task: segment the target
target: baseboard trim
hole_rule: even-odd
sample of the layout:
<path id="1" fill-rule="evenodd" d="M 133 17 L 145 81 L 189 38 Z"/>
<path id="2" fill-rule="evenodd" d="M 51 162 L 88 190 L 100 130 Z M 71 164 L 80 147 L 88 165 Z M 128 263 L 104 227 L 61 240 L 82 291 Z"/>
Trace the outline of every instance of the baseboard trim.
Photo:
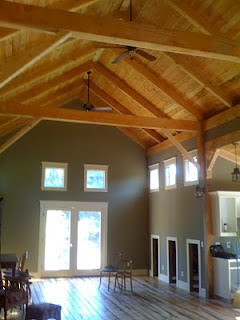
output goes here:
<path id="1" fill-rule="evenodd" d="M 188 291 L 189 291 L 188 284 L 189 283 L 179 280 L 178 280 L 176 284 L 177 287 L 183 290 Z"/>
<path id="2" fill-rule="evenodd" d="M 148 269 L 133 269 L 132 272 L 133 276 L 147 276 L 149 274 Z M 88 272 L 84 272 L 83 274 L 79 275 L 75 276 L 77 277 L 82 276 L 99 276 L 99 272 L 97 271 L 92 271 Z M 45 278 L 46 276 L 45 276 L 41 277 L 39 273 L 35 272 L 30 272 L 31 277 L 37 279 L 41 278 Z M 52 276 L 51 277 L 55 278 L 62 277 L 62 276 L 55 276 L 57 277 Z M 65 277 L 67 277 L 68 276 L 63 276 Z M 47 276 L 48 277 L 50 277 L 51 276 Z"/>
<path id="3" fill-rule="evenodd" d="M 133 276 L 147 276 L 149 274 L 148 269 L 133 269 L 132 272 Z"/>
<path id="4" fill-rule="evenodd" d="M 158 278 L 160 278 L 158 279 L 164 282 L 169 283 L 169 280 L 167 275 L 161 274 L 160 274 Z"/>
<path id="5" fill-rule="evenodd" d="M 206 289 L 205 288 L 201 288 L 201 292 L 200 296 L 204 298 L 206 298 Z"/>

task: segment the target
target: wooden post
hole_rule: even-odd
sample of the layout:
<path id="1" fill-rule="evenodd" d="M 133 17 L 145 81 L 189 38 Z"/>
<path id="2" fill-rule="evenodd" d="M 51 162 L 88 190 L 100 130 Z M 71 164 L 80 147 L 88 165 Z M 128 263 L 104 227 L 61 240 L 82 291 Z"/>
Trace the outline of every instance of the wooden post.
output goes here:
<path id="1" fill-rule="evenodd" d="M 213 295 L 213 262 L 212 257 L 210 253 L 210 245 L 212 245 L 212 225 L 211 202 L 211 198 L 209 194 L 210 187 L 209 180 L 206 179 L 206 168 L 207 162 L 206 155 L 206 151 L 204 147 L 203 130 L 201 130 L 197 135 L 198 160 L 200 165 L 200 179 L 204 182 L 205 186 L 205 202 L 203 218 L 204 228 L 204 241 L 205 251 L 204 249 L 205 255 L 205 276 L 206 294 L 206 298 L 210 299 Z"/>

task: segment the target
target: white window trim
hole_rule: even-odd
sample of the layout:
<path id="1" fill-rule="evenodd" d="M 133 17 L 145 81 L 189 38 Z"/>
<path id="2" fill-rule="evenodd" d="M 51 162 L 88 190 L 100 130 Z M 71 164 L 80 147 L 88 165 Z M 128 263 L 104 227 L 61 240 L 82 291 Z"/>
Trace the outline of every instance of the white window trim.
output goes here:
<path id="1" fill-rule="evenodd" d="M 176 168 L 176 172 L 175 183 L 176 184 L 167 186 L 166 183 L 166 167 L 172 164 L 175 164 L 176 167 L 176 157 L 173 157 L 163 161 L 164 165 L 165 182 L 165 190 L 167 190 L 176 189 L 177 187 L 177 166 Z"/>
<path id="2" fill-rule="evenodd" d="M 102 165 L 88 164 L 84 164 L 84 192 L 108 192 L 108 165 Z M 86 187 L 87 179 L 87 170 L 94 170 L 105 171 L 105 187 L 104 189 L 92 188 L 88 188 Z"/>
<path id="3" fill-rule="evenodd" d="M 159 163 L 158 163 L 148 166 L 149 170 L 149 191 L 152 192 L 158 192 L 159 190 L 160 183 L 159 178 Z M 150 189 L 150 171 L 154 170 L 157 169 L 158 169 L 158 188 L 152 189 Z"/>
<path id="4" fill-rule="evenodd" d="M 68 167 L 68 163 L 47 162 L 42 161 L 42 167 L 41 184 L 41 190 L 48 191 L 67 191 L 67 185 Z M 44 186 L 45 174 L 45 169 L 47 168 L 59 168 L 64 169 L 64 187 L 46 187 Z"/>
<path id="5" fill-rule="evenodd" d="M 190 162 L 187 158 L 183 156 L 183 160 L 184 174 L 184 186 L 190 186 L 197 185 L 199 183 L 199 179 L 192 181 L 186 181 L 186 170 L 185 163 L 186 161 Z M 198 157 L 197 149 L 195 149 L 188 152 L 192 157 Z"/>

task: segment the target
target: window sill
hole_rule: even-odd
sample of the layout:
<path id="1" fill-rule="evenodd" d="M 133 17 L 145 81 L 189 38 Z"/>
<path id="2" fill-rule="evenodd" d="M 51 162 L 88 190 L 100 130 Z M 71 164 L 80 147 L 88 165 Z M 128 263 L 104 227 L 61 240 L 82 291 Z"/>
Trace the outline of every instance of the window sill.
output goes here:
<path id="1" fill-rule="evenodd" d="M 165 190 L 170 190 L 178 188 L 177 187 L 176 183 L 175 185 L 165 186 Z"/>

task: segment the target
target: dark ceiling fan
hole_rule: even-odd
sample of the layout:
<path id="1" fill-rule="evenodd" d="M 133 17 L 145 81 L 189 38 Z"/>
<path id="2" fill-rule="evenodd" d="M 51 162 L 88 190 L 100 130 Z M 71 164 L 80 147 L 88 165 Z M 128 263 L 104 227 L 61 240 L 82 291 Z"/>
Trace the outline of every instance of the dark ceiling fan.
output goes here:
<path id="1" fill-rule="evenodd" d="M 125 51 L 115 59 L 112 62 L 112 64 L 116 64 L 125 58 L 125 56 L 129 55 L 131 60 L 132 59 L 133 59 L 135 53 L 138 54 L 151 62 L 156 60 L 157 58 L 154 56 L 139 48 L 127 45 L 117 46 L 105 45 L 107 46 L 96 46 L 96 48 L 100 48 L 104 49 L 108 48 L 115 49 L 125 49 Z M 130 21 L 132 21 L 132 0 L 130 0 Z"/>
<path id="2" fill-rule="evenodd" d="M 110 107 L 94 107 L 90 102 L 90 77 L 91 71 L 89 71 L 87 72 L 88 82 L 88 96 L 87 103 L 83 103 L 80 108 L 85 111 L 112 111 L 112 108 Z"/>

